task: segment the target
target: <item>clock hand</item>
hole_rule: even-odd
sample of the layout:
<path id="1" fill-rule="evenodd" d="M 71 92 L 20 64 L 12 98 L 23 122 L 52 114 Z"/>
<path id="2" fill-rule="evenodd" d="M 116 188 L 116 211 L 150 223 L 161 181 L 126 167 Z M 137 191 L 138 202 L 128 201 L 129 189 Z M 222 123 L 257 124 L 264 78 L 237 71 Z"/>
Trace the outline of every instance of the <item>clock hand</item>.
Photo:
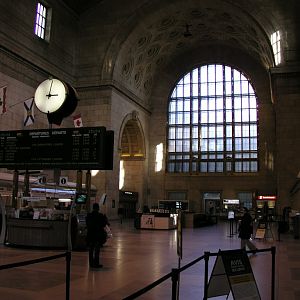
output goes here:
<path id="1" fill-rule="evenodd" d="M 52 96 L 51 93 L 52 86 L 53 82 L 53 78 L 50 85 L 49 93 L 45 96 L 49 98 L 48 99 Z"/>

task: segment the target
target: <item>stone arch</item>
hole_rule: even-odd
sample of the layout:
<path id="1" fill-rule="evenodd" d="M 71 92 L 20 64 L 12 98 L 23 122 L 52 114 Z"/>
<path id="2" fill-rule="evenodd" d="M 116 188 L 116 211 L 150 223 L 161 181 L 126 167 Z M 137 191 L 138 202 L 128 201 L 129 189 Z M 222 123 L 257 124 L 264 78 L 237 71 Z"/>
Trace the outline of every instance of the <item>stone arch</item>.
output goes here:
<path id="1" fill-rule="evenodd" d="M 145 144 L 145 139 L 143 129 L 140 121 L 138 115 L 138 111 L 133 111 L 126 115 L 121 125 L 118 146 L 119 153 L 122 160 L 144 160 L 146 155 Z"/>

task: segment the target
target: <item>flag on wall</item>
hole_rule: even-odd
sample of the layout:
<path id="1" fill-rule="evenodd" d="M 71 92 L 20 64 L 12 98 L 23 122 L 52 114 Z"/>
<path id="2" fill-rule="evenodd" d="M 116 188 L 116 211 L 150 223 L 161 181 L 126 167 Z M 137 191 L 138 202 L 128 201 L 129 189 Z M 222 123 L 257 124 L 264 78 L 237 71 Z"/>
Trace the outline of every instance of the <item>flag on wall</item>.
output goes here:
<path id="1" fill-rule="evenodd" d="M 28 126 L 34 123 L 34 107 L 33 102 L 34 104 L 34 100 L 35 99 L 31 98 L 25 101 L 24 102 L 24 126 Z"/>
<path id="2" fill-rule="evenodd" d="M 4 114 L 7 110 L 6 105 L 6 97 L 7 87 L 5 86 L 0 88 L 0 114 Z"/>
<path id="3" fill-rule="evenodd" d="M 79 115 L 73 116 L 74 127 L 83 127 L 82 118 L 81 119 L 81 114 L 77 114 Z"/>

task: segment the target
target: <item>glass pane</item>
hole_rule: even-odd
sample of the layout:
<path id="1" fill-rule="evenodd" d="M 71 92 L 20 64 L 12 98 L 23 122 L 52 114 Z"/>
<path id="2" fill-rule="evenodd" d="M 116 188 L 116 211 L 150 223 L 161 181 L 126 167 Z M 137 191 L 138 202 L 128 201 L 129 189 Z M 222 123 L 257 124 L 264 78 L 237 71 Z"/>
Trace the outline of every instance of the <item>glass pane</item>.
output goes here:
<path id="1" fill-rule="evenodd" d="M 189 86 L 190 82 L 190 73 L 189 73 L 185 75 L 184 78 L 184 84 L 188 84 Z"/>
<path id="2" fill-rule="evenodd" d="M 248 83 L 249 82 L 245 81 L 240 82 L 242 83 L 242 87 L 240 88 L 242 88 L 241 92 L 243 93 L 241 94 L 248 94 Z"/>
<path id="3" fill-rule="evenodd" d="M 235 110 L 234 113 L 235 113 L 234 117 L 234 121 L 237 122 L 241 122 L 241 110 Z"/>
<path id="4" fill-rule="evenodd" d="M 201 110 L 207 110 L 208 108 L 208 100 L 206 99 L 201 99 Z"/>
<path id="5" fill-rule="evenodd" d="M 215 123 L 215 111 L 209 111 L 209 117 L 208 122 L 211 123 Z"/>
<path id="6" fill-rule="evenodd" d="M 169 116 L 169 124 L 175 124 L 176 116 L 176 114 L 174 113 L 170 113 Z"/>
<path id="7" fill-rule="evenodd" d="M 194 126 L 192 128 L 192 138 L 198 138 L 198 127 Z"/>
<path id="8" fill-rule="evenodd" d="M 242 163 L 240 162 L 235 162 L 235 172 L 241 172 L 242 170 Z"/>
<path id="9" fill-rule="evenodd" d="M 207 140 L 209 141 L 209 151 L 216 151 L 216 148 L 215 139 L 211 139 Z"/>
<path id="10" fill-rule="evenodd" d="M 188 162 L 184 162 L 182 168 L 183 166 L 183 172 L 186 172 L 184 173 L 189 172 L 189 163 Z"/>
<path id="11" fill-rule="evenodd" d="M 201 162 L 200 165 L 200 172 L 207 172 L 207 163 L 205 162 Z"/>
<path id="12" fill-rule="evenodd" d="M 177 97 L 183 97 L 183 85 L 177 85 Z"/>
<path id="13" fill-rule="evenodd" d="M 236 109 L 240 109 L 241 107 L 241 98 L 239 97 L 235 97 L 234 100 L 234 108 Z"/>
<path id="14" fill-rule="evenodd" d="M 191 93 L 190 92 L 191 87 L 190 84 L 185 84 L 184 87 L 184 97 L 190 97 Z"/>
<path id="15" fill-rule="evenodd" d="M 201 134 L 201 138 L 208 138 L 208 127 L 207 126 L 203 126 L 200 128 Z"/>
<path id="16" fill-rule="evenodd" d="M 198 123 L 199 119 L 198 121 L 199 114 L 198 116 L 198 112 L 193 112 L 192 117 L 192 123 L 194 124 Z"/>
<path id="17" fill-rule="evenodd" d="M 183 130 L 183 138 L 187 139 L 188 138 L 190 137 L 190 128 L 188 127 L 184 127 Z"/>
<path id="18" fill-rule="evenodd" d="M 235 150 L 237 151 L 241 151 L 242 149 L 242 144 L 241 146 L 242 139 L 240 138 L 236 138 L 235 141 Z"/>
<path id="19" fill-rule="evenodd" d="M 169 139 L 175 139 L 175 128 L 173 127 L 171 128 L 169 128 Z"/>
<path id="20" fill-rule="evenodd" d="M 241 137 L 242 135 L 241 126 L 240 125 L 236 125 L 235 128 L 235 137 Z"/>
<path id="21" fill-rule="evenodd" d="M 221 65 L 216 65 L 216 72 L 215 70 L 216 74 L 216 81 L 223 81 L 223 66 Z"/>
<path id="22" fill-rule="evenodd" d="M 223 82 L 217 82 L 215 87 L 216 91 L 215 90 L 216 95 L 223 95 Z"/>
<path id="23" fill-rule="evenodd" d="M 234 94 L 237 95 L 241 94 L 241 86 L 239 81 L 235 81 L 234 84 Z"/>
<path id="24" fill-rule="evenodd" d="M 185 140 L 187 139 L 183 140 L 183 152 L 189 152 L 190 150 L 190 140 Z"/>
<path id="25" fill-rule="evenodd" d="M 242 108 L 244 109 L 249 108 L 249 101 L 248 97 L 242 97 Z"/>
<path id="26" fill-rule="evenodd" d="M 193 98 L 192 101 L 192 109 L 193 111 L 197 111 L 198 109 L 198 98 Z"/>
<path id="27" fill-rule="evenodd" d="M 223 162 L 217 162 L 216 165 L 216 172 L 223 172 Z"/>
<path id="28" fill-rule="evenodd" d="M 202 83 L 207 82 L 207 66 L 203 66 L 202 68 L 201 66 L 200 73 L 200 79 Z"/>
<path id="29" fill-rule="evenodd" d="M 208 89 L 207 83 L 201 83 L 200 90 L 201 96 L 207 96 L 208 94 L 207 88 Z"/>
<path id="30" fill-rule="evenodd" d="M 199 89 L 198 84 L 193 84 L 192 87 L 192 95 L 194 96 L 198 96 L 199 94 L 198 89 L 198 87 Z"/>
<path id="31" fill-rule="evenodd" d="M 229 82 L 225 82 L 225 94 L 227 95 L 231 95 L 232 93 L 232 83 L 230 80 Z"/>
<path id="32" fill-rule="evenodd" d="M 199 150 L 198 145 L 198 139 L 193 139 L 192 142 L 192 151 L 194 152 L 198 152 L 198 148 Z"/>
<path id="33" fill-rule="evenodd" d="M 175 112 L 176 110 L 176 102 L 175 101 L 171 101 L 169 104 L 169 112 Z"/>
<path id="34" fill-rule="evenodd" d="M 210 95 L 215 95 L 215 83 L 209 83 L 208 86 L 208 95 L 209 95 L 212 96 Z"/>
<path id="35" fill-rule="evenodd" d="M 200 145 L 201 149 L 199 150 L 204 151 L 208 151 L 208 140 L 206 139 L 201 139 Z"/>
<path id="36" fill-rule="evenodd" d="M 208 172 L 215 172 L 215 162 L 209 162 L 208 165 Z"/>
<path id="37" fill-rule="evenodd" d="M 169 140 L 169 144 L 168 151 L 171 152 L 175 152 L 175 141 L 173 140 Z"/>
<path id="38" fill-rule="evenodd" d="M 198 83 L 198 68 L 197 68 L 193 70 L 192 73 L 192 82 L 194 83 Z"/>
<path id="39" fill-rule="evenodd" d="M 217 151 L 223 151 L 224 149 L 223 139 L 218 139 L 216 140 L 217 146 Z"/>
<path id="40" fill-rule="evenodd" d="M 209 138 L 215 138 L 216 130 L 217 129 L 213 126 L 209 126 L 209 127 L 208 131 L 209 130 L 208 134 Z"/>
<path id="41" fill-rule="evenodd" d="M 208 112 L 206 111 L 202 112 L 201 113 L 201 123 L 208 123 Z"/>
<path id="42" fill-rule="evenodd" d="M 242 128 L 242 133 L 243 137 L 249 137 L 249 126 L 247 125 L 243 125 Z"/>
<path id="43" fill-rule="evenodd" d="M 242 112 L 242 121 L 245 122 L 249 122 L 249 110 L 247 109 L 243 109 Z"/>
<path id="44" fill-rule="evenodd" d="M 177 113 L 177 120 L 176 124 L 183 124 L 183 113 Z"/>
<path id="45" fill-rule="evenodd" d="M 226 151 L 232 151 L 232 139 L 227 138 L 226 141 Z"/>
<path id="46" fill-rule="evenodd" d="M 184 111 L 190 111 L 190 99 L 185 99 L 184 104 Z"/>
<path id="47" fill-rule="evenodd" d="M 243 142 L 243 146 L 242 144 L 243 151 L 249 151 L 250 150 L 249 139 L 247 138 L 243 138 L 242 140 Z"/>
<path id="48" fill-rule="evenodd" d="M 220 110 L 216 112 L 216 122 L 219 123 L 223 123 L 224 120 L 223 115 L 223 111 L 220 111 Z"/>
<path id="49" fill-rule="evenodd" d="M 178 152 L 182 152 L 182 144 L 183 146 L 182 140 L 176 140 L 176 151 Z"/>
<path id="50" fill-rule="evenodd" d="M 226 114 L 226 122 L 232 122 L 232 111 L 230 110 L 229 112 L 227 109 Z"/>
<path id="51" fill-rule="evenodd" d="M 232 126 L 226 126 L 226 136 L 228 137 L 232 137 Z"/>
<path id="52" fill-rule="evenodd" d="M 208 65 L 208 82 L 215 82 L 215 65 Z"/>
<path id="53" fill-rule="evenodd" d="M 208 109 L 211 110 L 215 110 L 215 98 L 212 98 L 208 100 Z"/>
<path id="54" fill-rule="evenodd" d="M 250 109 L 250 121 L 257 121 L 257 113 L 256 109 Z"/>
<path id="55" fill-rule="evenodd" d="M 231 67 L 225 66 L 225 81 L 229 81 L 229 83 L 232 79 L 231 74 Z"/>
<path id="56" fill-rule="evenodd" d="M 217 99 L 216 97 L 216 109 L 219 110 L 223 110 L 223 98 L 218 97 Z"/>
<path id="57" fill-rule="evenodd" d="M 178 139 L 182 139 L 183 137 L 183 128 L 181 127 L 177 127 L 176 134 L 176 138 Z"/>
<path id="58" fill-rule="evenodd" d="M 181 112 L 182 110 L 183 112 L 183 100 L 178 99 L 177 102 L 177 111 Z"/>
<path id="59" fill-rule="evenodd" d="M 190 113 L 188 112 L 189 113 L 184 113 L 184 122 L 182 123 L 186 124 L 190 124 Z"/>

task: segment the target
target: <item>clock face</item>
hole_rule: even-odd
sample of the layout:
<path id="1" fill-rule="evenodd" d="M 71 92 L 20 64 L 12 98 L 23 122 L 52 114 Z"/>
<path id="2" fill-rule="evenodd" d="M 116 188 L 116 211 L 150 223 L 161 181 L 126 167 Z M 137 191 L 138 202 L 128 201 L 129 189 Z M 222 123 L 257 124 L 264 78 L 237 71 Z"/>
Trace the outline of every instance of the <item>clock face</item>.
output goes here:
<path id="1" fill-rule="evenodd" d="M 40 111 L 47 114 L 56 112 L 61 108 L 65 101 L 67 97 L 68 89 L 65 84 L 61 81 L 57 79 L 47 79 L 40 84 L 36 90 L 34 100 L 37 107 Z"/>

